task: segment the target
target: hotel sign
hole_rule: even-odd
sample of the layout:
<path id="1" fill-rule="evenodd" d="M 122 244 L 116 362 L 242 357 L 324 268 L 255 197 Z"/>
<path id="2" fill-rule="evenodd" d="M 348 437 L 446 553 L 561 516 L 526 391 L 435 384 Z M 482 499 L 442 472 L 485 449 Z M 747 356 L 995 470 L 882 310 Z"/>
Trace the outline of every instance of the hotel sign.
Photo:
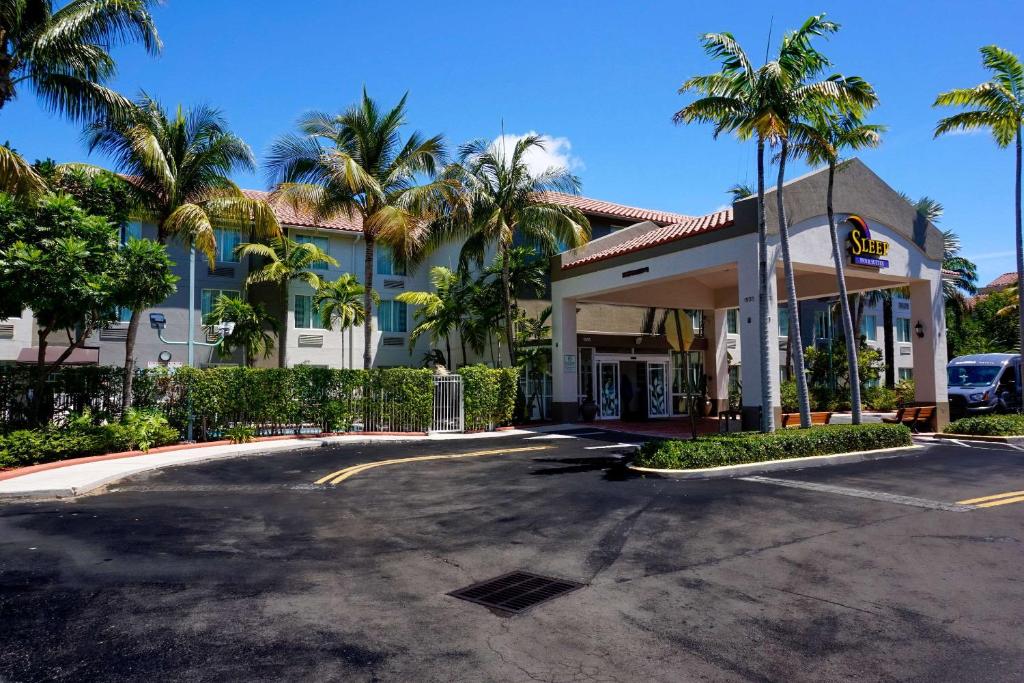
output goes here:
<path id="1" fill-rule="evenodd" d="M 877 268 L 889 268 L 889 262 L 886 258 L 888 254 L 890 245 L 886 240 L 873 239 L 866 223 L 860 216 L 851 215 L 846 219 L 853 227 L 847 238 L 847 246 L 851 264 Z"/>

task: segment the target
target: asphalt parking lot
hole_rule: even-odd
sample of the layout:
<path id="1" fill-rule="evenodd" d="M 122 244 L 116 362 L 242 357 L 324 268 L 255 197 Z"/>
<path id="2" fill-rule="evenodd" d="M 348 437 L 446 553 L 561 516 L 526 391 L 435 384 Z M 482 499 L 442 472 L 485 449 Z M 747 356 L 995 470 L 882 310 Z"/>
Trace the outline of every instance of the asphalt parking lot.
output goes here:
<path id="1" fill-rule="evenodd" d="M 902 457 L 852 465 L 777 473 L 761 479 L 693 481 L 628 476 L 617 461 L 630 437 L 584 428 L 563 434 L 451 442 L 351 445 L 207 463 L 139 476 L 112 486 L 107 492 L 68 501 L 0 505 L 0 680 L 364 681 L 1017 680 L 1024 678 L 1024 452 L 1003 446 L 932 444 Z M 585 583 L 584 587 L 512 617 L 450 596 L 449 592 L 516 569 Z"/>

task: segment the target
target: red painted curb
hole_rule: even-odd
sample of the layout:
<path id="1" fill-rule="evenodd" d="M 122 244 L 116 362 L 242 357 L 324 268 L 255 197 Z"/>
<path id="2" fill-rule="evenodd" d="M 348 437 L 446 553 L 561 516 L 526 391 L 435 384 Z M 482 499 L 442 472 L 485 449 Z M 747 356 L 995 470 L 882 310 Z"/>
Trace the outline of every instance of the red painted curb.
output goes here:
<path id="1" fill-rule="evenodd" d="M 182 443 L 153 448 L 146 452 L 138 450 L 92 456 L 51 462 L 0 471 L 0 481 L 39 472 L 80 464 L 133 457 L 144 455 L 233 444 L 229 439 L 208 442 L 196 443 Z M 278 435 L 253 438 L 252 442 L 265 442 L 295 439 L 299 440 L 339 436 L 427 436 L 427 432 L 347 432 L 343 433 L 330 433 L 294 435 Z"/>

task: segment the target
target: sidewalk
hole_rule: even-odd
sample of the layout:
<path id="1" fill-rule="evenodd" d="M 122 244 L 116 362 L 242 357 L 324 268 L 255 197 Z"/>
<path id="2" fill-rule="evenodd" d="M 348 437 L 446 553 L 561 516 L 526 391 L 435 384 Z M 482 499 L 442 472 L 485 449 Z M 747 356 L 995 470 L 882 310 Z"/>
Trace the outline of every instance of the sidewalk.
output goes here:
<path id="1" fill-rule="evenodd" d="M 282 439 L 244 444 L 230 444 L 203 446 L 172 451 L 77 463 L 69 461 L 49 469 L 33 471 L 0 481 L 0 501 L 66 498 L 85 494 L 131 475 L 157 469 L 236 457 L 268 454 L 317 448 L 342 444 L 381 442 L 439 441 L 490 438 L 524 435 L 532 432 L 516 430 L 466 434 L 439 434 L 424 436 L 369 436 L 351 435 L 288 439 Z"/>

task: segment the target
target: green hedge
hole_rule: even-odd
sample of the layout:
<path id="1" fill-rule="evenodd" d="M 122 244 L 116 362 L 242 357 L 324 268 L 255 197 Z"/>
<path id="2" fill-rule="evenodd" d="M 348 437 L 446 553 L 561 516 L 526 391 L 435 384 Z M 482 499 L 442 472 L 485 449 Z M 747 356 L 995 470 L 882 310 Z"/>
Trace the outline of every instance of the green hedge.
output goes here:
<path id="1" fill-rule="evenodd" d="M 1024 436 L 1024 415 L 990 415 L 962 418 L 951 423 L 945 427 L 944 432 L 952 434 L 976 435 L 985 436 Z"/>
<path id="2" fill-rule="evenodd" d="M 856 425 L 827 425 L 804 430 L 782 430 L 771 434 L 751 433 L 703 437 L 690 441 L 645 442 L 634 461 L 637 466 L 659 469 L 693 469 L 868 450 L 912 446 L 911 431 L 903 425 L 873 424 Z"/>
<path id="3" fill-rule="evenodd" d="M 510 424 L 514 415 L 520 368 L 506 368 L 496 369 L 481 365 L 472 365 L 460 368 L 458 373 L 463 379 L 465 426 L 467 430 L 489 429 L 498 426 Z"/>
<path id="4" fill-rule="evenodd" d="M 131 410 L 122 421 L 103 424 L 94 424 L 92 415 L 87 412 L 73 419 L 63 426 L 51 426 L 44 429 L 27 429 L 14 431 L 0 437 L 0 467 L 19 467 L 48 462 L 138 449 L 146 451 L 153 447 L 176 443 L 179 438 L 179 431 L 169 426 L 165 416 L 153 410 Z"/>

